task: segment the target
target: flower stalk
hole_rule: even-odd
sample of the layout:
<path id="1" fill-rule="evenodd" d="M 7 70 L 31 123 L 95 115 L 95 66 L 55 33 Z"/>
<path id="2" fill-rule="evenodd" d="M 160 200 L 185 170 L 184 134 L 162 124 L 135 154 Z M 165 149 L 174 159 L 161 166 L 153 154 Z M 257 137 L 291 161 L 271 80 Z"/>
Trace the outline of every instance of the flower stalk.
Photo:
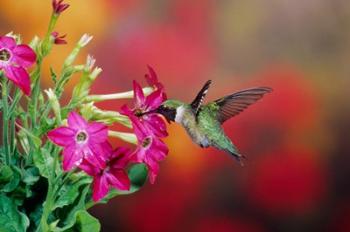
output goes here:
<path id="1" fill-rule="evenodd" d="M 1 73 L 0 77 L 2 81 L 2 108 L 3 130 L 3 142 L 5 158 L 5 164 L 10 166 L 11 160 L 8 143 L 8 99 L 7 80 L 6 78 L 2 77 L 2 75 Z"/>
<path id="2" fill-rule="evenodd" d="M 109 136 L 112 137 L 118 138 L 129 143 L 133 144 L 137 144 L 137 136 L 136 138 L 135 134 L 131 133 L 115 131 L 109 130 L 108 133 Z"/>
<path id="3" fill-rule="evenodd" d="M 124 92 L 111 94 L 95 95 L 90 95 L 85 98 L 85 102 L 97 102 L 109 100 L 128 99 L 130 99 L 134 97 L 134 91 L 128 91 Z M 146 96 L 153 92 L 153 88 L 151 87 L 146 87 L 142 89 L 144 93 Z"/>

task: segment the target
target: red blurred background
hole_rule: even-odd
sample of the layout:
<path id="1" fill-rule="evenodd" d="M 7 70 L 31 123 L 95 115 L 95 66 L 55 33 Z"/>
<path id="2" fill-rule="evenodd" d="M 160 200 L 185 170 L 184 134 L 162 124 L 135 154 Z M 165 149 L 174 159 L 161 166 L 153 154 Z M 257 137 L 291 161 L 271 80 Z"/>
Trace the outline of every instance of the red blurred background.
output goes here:
<path id="1" fill-rule="evenodd" d="M 148 231 L 243 232 L 278 231 L 350 231 L 350 143 L 349 66 L 350 54 L 350 4 L 345 0 L 321 0 L 299 1 L 277 0 L 224 0 L 220 1 L 208 0 L 70 0 L 71 7 L 62 15 L 57 29 L 62 34 L 67 34 L 68 45 L 55 47 L 47 62 L 57 68 L 82 34 L 87 33 L 94 35 L 94 40 L 79 58 L 82 63 L 88 53 L 96 56 L 98 65 L 105 70 L 94 86 L 93 93 L 112 93 L 131 89 L 133 78 L 142 82 L 147 63 L 154 67 L 165 86 L 169 97 L 190 101 L 206 80 L 213 79 L 213 84 L 207 99 L 212 100 L 243 88 L 258 86 L 271 86 L 275 91 L 235 118 L 225 124 L 225 130 L 247 159 L 243 168 L 226 155 L 213 149 L 201 149 L 192 143 L 182 128 L 174 124 L 169 125 L 170 135 L 166 141 L 170 149 L 169 157 L 161 164 L 161 171 L 155 185 L 146 184 L 143 189 L 135 194 L 114 199 L 109 204 L 94 207 L 91 212 L 101 220 L 102 231 Z M 4 34 L 10 31 L 21 34 L 25 43 L 35 35 L 43 36 L 51 11 L 50 0 L 0 1 L 0 33 Z M 121 102 L 109 102 L 103 107 L 116 110 Z M 44 85 L 48 87 L 52 84 L 47 74 Z M 70 89 L 75 85 L 76 79 L 69 83 Z"/>

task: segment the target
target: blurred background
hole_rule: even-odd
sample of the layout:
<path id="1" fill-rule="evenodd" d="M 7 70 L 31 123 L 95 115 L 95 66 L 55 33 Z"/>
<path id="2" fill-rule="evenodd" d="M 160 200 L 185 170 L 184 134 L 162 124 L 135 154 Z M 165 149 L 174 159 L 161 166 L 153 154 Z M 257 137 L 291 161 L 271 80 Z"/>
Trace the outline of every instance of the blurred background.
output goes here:
<path id="1" fill-rule="evenodd" d="M 88 53 L 94 55 L 98 64 L 104 71 L 94 86 L 93 93 L 112 93 L 131 89 L 133 79 L 146 84 L 143 78 L 148 64 L 154 67 L 165 86 L 168 96 L 190 102 L 207 79 L 214 80 L 206 100 L 213 100 L 241 89 L 256 86 L 270 86 L 275 90 L 249 109 L 224 125 L 225 130 L 247 159 L 243 168 L 226 155 L 213 149 L 202 149 L 193 144 L 180 126 L 173 124 L 169 126 L 170 135 L 166 140 L 171 152 L 162 164 L 159 176 L 154 186 L 147 183 L 143 189 L 135 194 L 116 198 L 108 204 L 94 207 L 90 212 L 101 220 L 102 231 L 136 232 L 185 231 L 204 232 L 325 231 L 350 231 L 350 106 L 349 102 L 350 70 L 350 3 L 346 0 L 318 0 L 300 1 L 278 0 L 192 0 L 66 0 L 72 6 L 61 16 L 57 29 L 60 34 L 67 34 L 68 44 L 55 47 L 47 62 L 57 70 L 66 56 L 83 33 L 94 35 L 94 40 L 82 54 L 78 63 L 82 63 Z M 2 35 L 10 31 L 21 34 L 24 42 L 29 42 L 34 35 L 44 35 L 51 12 L 51 0 L 1 0 L 0 5 L 0 31 Z M 100 105 L 106 109 L 118 110 L 122 102 L 108 102 Z M 47 72 L 43 84 L 48 87 L 52 84 Z M 69 82 L 69 88 L 73 87 L 77 80 Z"/>

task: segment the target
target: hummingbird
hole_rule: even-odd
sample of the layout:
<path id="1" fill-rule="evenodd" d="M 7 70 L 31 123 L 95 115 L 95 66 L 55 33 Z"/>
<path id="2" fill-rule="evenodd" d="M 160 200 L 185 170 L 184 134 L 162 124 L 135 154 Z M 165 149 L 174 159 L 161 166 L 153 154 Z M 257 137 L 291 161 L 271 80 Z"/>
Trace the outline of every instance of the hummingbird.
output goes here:
<path id="1" fill-rule="evenodd" d="M 167 100 L 160 105 L 155 111 L 164 116 L 168 123 L 174 122 L 178 123 L 184 127 L 187 133 L 191 138 L 193 142 L 203 148 L 214 147 L 227 153 L 238 161 L 242 166 L 243 164 L 242 159 L 245 158 L 227 136 L 223 129 L 222 124 L 231 118 L 239 114 L 249 106 L 259 100 L 266 94 L 272 92 L 272 88 L 266 87 L 258 87 L 246 89 L 239 91 L 223 97 L 204 105 L 203 102 L 211 84 L 211 80 L 208 80 L 190 104 L 177 100 Z"/>

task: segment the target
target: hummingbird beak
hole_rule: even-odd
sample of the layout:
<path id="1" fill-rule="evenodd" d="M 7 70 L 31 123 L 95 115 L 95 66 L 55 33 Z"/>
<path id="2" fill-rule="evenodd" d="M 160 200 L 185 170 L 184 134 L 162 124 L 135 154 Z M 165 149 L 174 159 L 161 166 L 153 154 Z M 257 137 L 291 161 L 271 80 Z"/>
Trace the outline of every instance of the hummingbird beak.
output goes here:
<path id="1" fill-rule="evenodd" d="M 166 120 L 169 124 L 171 124 L 171 120 L 168 116 L 168 110 L 166 110 L 162 105 L 157 108 L 153 110 L 148 111 L 141 114 L 144 115 L 154 113 L 161 114 Z"/>

